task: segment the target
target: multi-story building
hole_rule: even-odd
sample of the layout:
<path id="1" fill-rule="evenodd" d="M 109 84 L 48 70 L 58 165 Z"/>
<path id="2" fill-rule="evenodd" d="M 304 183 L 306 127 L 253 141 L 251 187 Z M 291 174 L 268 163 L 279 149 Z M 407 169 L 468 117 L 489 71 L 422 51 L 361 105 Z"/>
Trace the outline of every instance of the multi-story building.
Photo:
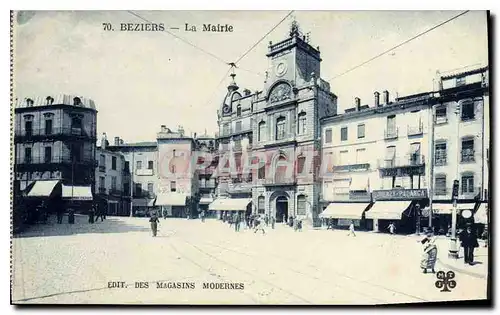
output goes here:
<path id="1" fill-rule="evenodd" d="M 15 108 L 15 168 L 14 193 L 16 197 L 23 195 L 34 201 L 48 198 L 55 195 L 67 201 L 65 207 L 69 207 L 84 210 L 90 207 L 94 191 L 95 171 L 96 163 L 95 159 L 96 141 L 96 108 L 93 101 L 79 96 L 60 95 L 47 97 L 27 98 L 18 101 Z"/>
<path id="2" fill-rule="evenodd" d="M 114 144 L 107 147 L 107 151 L 118 152 L 124 156 L 124 171 L 129 170 L 131 185 L 127 186 L 125 182 L 123 190 L 130 190 L 132 197 L 131 204 L 132 212 L 127 212 L 132 215 L 146 215 L 148 207 L 153 206 L 159 186 L 158 175 L 158 146 L 156 142 L 148 142 L 126 143 L 118 137 L 115 137 Z"/>
<path id="3" fill-rule="evenodd" d="M 109 215 L 116 215 L 125 216 L 130 214 L 131 192 L 131 179 L 129 167 L 126 165 L 124 156 L 121 152 L 108 150 L 109 144 L 105 134 L 104 135 L 96 153 L 98 165 L 95 171 L 96 181 L 95 192 L 98 200 L 97 205 Z"/>
<path id="4" fill-rule="evenodd" d="M 214 201 L 216 194 L 216 189 L 217 185 L 216 176 L 214 176 L 218 161 L 216 152 L 217 152 L 215 137 L 207 135 L 205 131 L 205 134 L 198 136 L 194 134 L 195 142 L 195 150 L 200 153 L 197 162 L 198 185 L 199 193 L 198 212 L 205 211 L 206 216 L 214 216 L 217 214 L 209 211 L 208 206 Z"/>
<path id="5" fill-rule="evenodd" d="M 237 171 L 234 175 L 242 191 L 236 191 L 227 182 L 227 175 L 219 173 L 219 186 L 217 191 L 220 199 L 226 194 L 236 201 L 229 207 L 221 206 L 220 210 L 244 210 L 244 205 L 240 200 L 253 204 L 246 209 L 253 209 L 254 213 L 267 214 L 276 218 L 278 223 L 291 217 L 300 217 L 308 223 L 316 222 L 319 213 L 317 207 L 320 185 L 317 179 L 316 170 L 319 164 L 313 155 L 320 150 L 320 131 L 319 118 L 336 113 L 336 96 L 330 92 L 329 84 L 321 79 L 320 66 L 321 61 L 319 48 L 311 46 L 307 38 L 300 33 L 298 26 L 295 22 L 290 31 L 289 37 L 275 44 L 270 43 L 267 56 L 270 64 L 263 90 L 253 94 L 248 93 L 240 94 L 234 81 L 229 87 L 220 112 L 219 126 L 224 139 L 228 134 L 232 141 L 226 142 L 219 137 L 221 151 L 225 152 L 223 144 L 234 145 L 228 151 L 242 151 L 242 159 L 234 158 L 236 166 L 247 163 L 258 164 L 254 172 Z M 244 139 L 248 139 L 248 145 L 235 146 Z M 224 166 L 224 153 L 218 162 Z M 250 157 L 243 156 L 251 149 Z M 237 133 L 236 124 L 242 124 Z M 229 129 L 230 124 L 234 124 L 234 129 Z M 251 196 L 248 192 L 251 185 Z"/>
<path id="6" fill-rule="evenodd" d="M 328 117 L 322 120 L 323 146 L 322 150 L 323 182 L 322 193 L 323 217 L 333 218 L 338 225 L 350 224 L 351 220 L 367 229 L 385 230 L 389 223 L 394 222 L 400 231 L 411 232 L 430 225 L 445 232 L 451 221 L 453 180 L 459 180 L 458 211 L 471 210 L 477 223 L 486 223 L 486 212 L 488 196 L 489 106 L 487 67 L 468 71 L 440 76 L 438 90 L 397 98 L 391 103 L 387 90 L 383 92 L 383 103 L 379 101 L 380 94 L 376 91 L 373 105 L 362 105 L 357 97 L 354 108 L 347 109 L 344 114 Z M 459 225 L 470 219 L 459 216 Z"/>
<path id="7" fill-rule="evenodd" d="M 436 214 L 448 214 L 448 216 L 439 216 L 436 224 L 445 229 L 450 223 L 449 215 L 452 208 L 451 197 L 454 179 L 459 181 L 458 210 L 471 210 L 476 213 L 475 220 L 486 224 L 486 212 L 488 196 L 489 176 L 489 169 L 488 165 L 490 134 L 489 119 L 489 90 L 488 67 L 472 69 L 463 69 L 445 74 L 441 73 L 437 79 L 439 99 L 433 107 L 434 127 L 434 147 L 433 176 L 434 180 L 433 199 L 433 209 Z"/>
<path id="8" fill-rule="evenodd" d="M 198 176 L 197 171 L 193 166 L 193 152 L 195 148 L 195 143 L 192 137 L 185 136 L 184 131 L 181 126 L 177 132 L 172 131 L 164 125 L 161 125 L 161 131 L 157 133 L 158 161 L 158 191 L 154 205 L 161 208 L 162 213 L 166 212 L 168 216 L 180 217 L 193 216 L 197 215 L 197 205 L 199 201 L 198 186 Z"/>
<path id="9" fill-rule="evenodd" d="M 362 105 L 359 98 L 355 98 L 355 107 L 347 109 L 344 114 L 328 117 L 322 120 L 323 137 L 322 160 L 323 173 L 322 202 L 324 210 L 322 216 L 334 218 L 338 225 L 349 225 L 351 220 L 365 228 L 377 230 L 386 228 L 390 222 L 395 222 L 400 230 L 414 230 L 419 211 L 428 205 L 429 165 L 426 161 L 431 149 L 429 134 L 431 130 L 430 110 L 432 103 L 432 96 L 428 93 L 397 98 L 392 102 L 387 91 L 383 91 L 383 102 L 380 102 L 380 92 L 375 92 L 373 102 L 369 105 Z M 363 215 L 364 211 L 371 206 L 370 211 Z"/>

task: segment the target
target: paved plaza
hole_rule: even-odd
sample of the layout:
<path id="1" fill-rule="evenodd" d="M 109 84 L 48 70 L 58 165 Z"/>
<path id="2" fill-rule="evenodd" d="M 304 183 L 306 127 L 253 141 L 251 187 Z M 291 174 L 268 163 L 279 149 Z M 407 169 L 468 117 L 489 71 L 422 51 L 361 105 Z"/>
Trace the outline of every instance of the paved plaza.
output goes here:
<path id="1" fill-rule="evenodd" d="M 203 223 L 199 220 L 173 219 L 161 220 L 158 237 L 152 238 L 147 218 L 108 217 L 105 221 L 94 224 L 86 224 L 86 217 L 78 216 L 75 225 L 49 223 L 32 227 L 13 240 L 13 303 L 43 303 L 182 304 L 377 304 L 482 299 L 486 299 L 488 258 L 486 247 L 476 250 L 477 265 L 465 266 L 462 260 L 447 259 L 448 239 L 438 239 L 438 260 L 436 271 L 455 270 L 456 287 L 449 292 L 443 292 L 435 286 L 436 274 L 423 274 L 419 267 L 421 254 L 420 237 L 358 232 L 356 237 L 348 237 L 346 231 L 337 231 L 308 229 L 298 232 L 279 223 L 274 230 L 267 228 L 265 236 L 244 228 L 238 233 L 221 221 L 210 219 Z M 203 283 L 242 283 L 244 289 L 203 289 Z M 194 288 L 158 288 L 158 283 L 170 282 L 194 283 Z M 125 282 L 125 288 L 109 288 L 111 282 Z M 148 288 L 135 288 L 135 282 L 148 282 Z"/>

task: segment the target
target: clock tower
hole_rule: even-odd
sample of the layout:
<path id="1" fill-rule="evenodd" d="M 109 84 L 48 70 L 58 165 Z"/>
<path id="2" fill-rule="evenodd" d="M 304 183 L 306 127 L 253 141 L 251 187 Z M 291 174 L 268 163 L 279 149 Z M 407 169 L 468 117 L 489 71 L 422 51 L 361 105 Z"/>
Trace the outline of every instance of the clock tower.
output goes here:
<path id="1" fill-rule="evenodd" d="M 315 48 L 310 45 L 308 35 L 304 35 L 300 30 L 297 22 L 293 20 L 289 33 L 289 37 L 284 40 L 274 44 L 270 42 L 269 47 L 269 51 L 267 55 L 270 61 L 270 66 L 267 72 L 265 86 L 266 90 L 275 82 L 279 80 L 286 80 L 292 83 L 293 86 L 299 87 L 307 83 L 311 80 L 311 74 L 314 73 L 315 78 L 320 77 L 320 63 L 321 61 L 319 47 Z"/>

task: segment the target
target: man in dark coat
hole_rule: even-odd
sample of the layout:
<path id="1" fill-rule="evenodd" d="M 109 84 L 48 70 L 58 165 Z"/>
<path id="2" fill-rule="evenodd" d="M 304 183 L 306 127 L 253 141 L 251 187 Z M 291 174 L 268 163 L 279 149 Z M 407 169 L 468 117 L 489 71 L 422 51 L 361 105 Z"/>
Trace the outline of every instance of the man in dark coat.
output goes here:
<path id="1" fill-rule="evenodd" d="M 473 265 L 474 257 L 474 248 L 479 247 L 478 241 L 477 240 L 477 236 L 472 231 L 472 226 L 469 224 L 466 229 L 460 235 L 461 246 L 464 248 L 464 262 L 470 264 L 468 265 Z"/>

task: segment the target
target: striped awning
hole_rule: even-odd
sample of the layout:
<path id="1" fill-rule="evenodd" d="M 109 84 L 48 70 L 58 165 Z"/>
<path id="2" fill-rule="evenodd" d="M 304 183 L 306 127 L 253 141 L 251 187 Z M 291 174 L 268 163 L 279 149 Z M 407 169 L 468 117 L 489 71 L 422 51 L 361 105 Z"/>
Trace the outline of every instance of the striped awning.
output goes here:
<path id="1" fill-rule="evenodd" d="M 252 200 L 251 198 L 226 198 L 224 199 L 221 198 L 217 199 L 209 205 L 209 210 L 228 211 L 244 211 L 246 210 L 248 205 Z"/>
<path id="2" fill-rule="evenodd" d="M 62 188 L 62 198 L 66 199 L 79 200 L 93 200 L 93 198 L 90 186 L 69 186 L 63 185 Z"/>
<path id="3" fill-rule="evenodd" d="M 330 203 L 327 207 L 319 216 L 323 218 L 348 219 L 357 220 L 361 219 L 363 213 L 369 204 L 367 203 Z"/>
<path id="4" fill-rule="evenodd" d="M 59 182 L 58 180 L 49 180 L 45 181 L 36 181 L 34 185 L 27 195 L 29 197 L 48 197 L 53 193 L 54 189 Z"/>
<path id="5" fill-rule="evenodd" d="M 393 220 L 401 220 L 401 216 L 404 211 L 411 205 L 411 201 L 377 201 L 372 207 L 369 211 L 367 211 L 365 215 L 366 219 L 372 219 Z"/>

